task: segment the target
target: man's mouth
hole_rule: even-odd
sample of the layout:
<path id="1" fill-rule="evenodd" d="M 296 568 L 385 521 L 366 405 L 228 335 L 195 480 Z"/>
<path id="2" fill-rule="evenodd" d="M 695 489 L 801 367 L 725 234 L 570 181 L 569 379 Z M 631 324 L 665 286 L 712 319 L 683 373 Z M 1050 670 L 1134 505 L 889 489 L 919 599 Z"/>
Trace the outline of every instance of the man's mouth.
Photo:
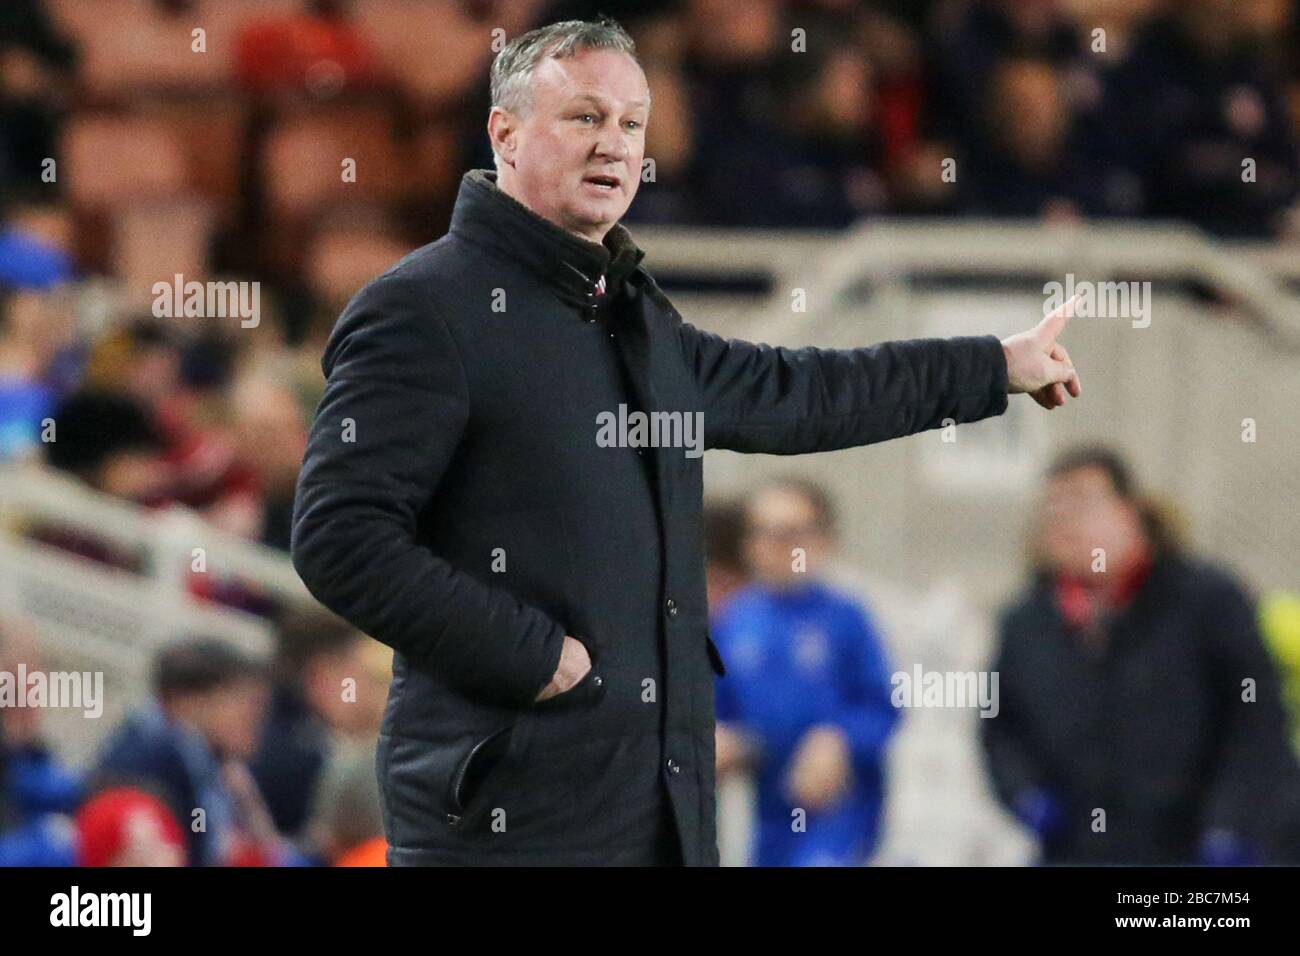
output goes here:
<path id="1" fill-rule="evenodd" d="M 595 174 L 584 177 L 584 183 L 590 184 L 604 191 L 611 192 L 617 191 L 621 185 L 621 180 L 615 176 L 604 174 Z"/>

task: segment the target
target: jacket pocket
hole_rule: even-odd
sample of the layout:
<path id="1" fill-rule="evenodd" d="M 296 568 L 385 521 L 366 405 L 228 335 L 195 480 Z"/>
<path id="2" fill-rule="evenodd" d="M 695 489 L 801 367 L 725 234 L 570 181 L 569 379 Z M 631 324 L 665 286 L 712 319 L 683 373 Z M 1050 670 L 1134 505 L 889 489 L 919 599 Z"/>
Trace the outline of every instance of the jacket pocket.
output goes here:
<path id="1" fill-rule="evenodd" d="M 448 801 L 451 809 L 447 822 L 455 825 L 478 809 L 481 797 L 490 797 L 490 786 L 511 761 L 517 759 L 523 744 L 523 714 L 515 722 L 476 742 L 457 765 L 451 779 Z"/>
<path id="2" fill-rule="evenodd" d="M 532 710 L 543 712 L 591 707 L 600 702 L 605 694 L 605 684 L 602 672 L 603 656 L 599 642 L 591 638 L 572 635 L 587 648 L 592 667 L 572 688 L 532 705 Z"/>

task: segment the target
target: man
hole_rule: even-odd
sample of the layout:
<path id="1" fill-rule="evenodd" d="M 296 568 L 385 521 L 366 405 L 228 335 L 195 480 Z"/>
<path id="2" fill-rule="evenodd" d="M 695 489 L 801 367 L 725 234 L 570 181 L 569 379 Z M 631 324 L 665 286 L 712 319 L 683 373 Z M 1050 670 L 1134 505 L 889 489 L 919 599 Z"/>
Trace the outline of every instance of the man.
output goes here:
<path id="1" fill-rule="evenodd" d="M 747 763 L 756 771 L 758 815 L 754 864 L 761 866 L 848 866 L 864 864 L 874 848 L 884 802 L 884 757 L 899 714 L 891 703 L 890 669 L 877 631 L 861 604 L 820 580 L 821 563 L 833 544 L 834 522 L 832 503 L 821 487 L 786 478 L 761 487 L 749 504 L 745 549 L 755 582 L 741 589 L 715 621 L 713 634 L 731 672 L 716 685 L 718 775 Z"/>
<path id="2" fill-rule="evenodd" d="M 0 696 L 0 867 L 35 866 L 74 866 L 77 858 L 68 820 L 83 796 L 82 776 L 62 764 L 49 745 L 42 730 L 42 719 L 48 712 L 39 707 L 8 706 Z M 26 621 L 0 618 L 0 674 L 14 675 L 24 665 L 28 674 L 42 671 L 45 663 L 34 631 Z"/>
<path id="3" fill-rule="evenodd" d="M 128 717 L 107 740 L 98 760 L 91 791 L 118 785 L 141 785 L 156 791 L 182 825 L 187 827 L 187 854 L 189 865 L 229 865 L 241 840 L 237 796 L 230 788 L 229 767 L 240 766 L 255 754 L 266 707 L 268 691 L 264 666 L 218 638 L 190 637 L 165 646 L 156 657 L 153 676 L 154 699 Z M 195 827 L 196 810 L 202 810 L 203 827 Z M 268 847 L 272 856 L 280 847 Z"/>
<path id="4" fill-rule="evenodd" d="M 286 608 L 277 621 L 274 671 L 270 701 L 257 752 L 249 767 L 277 830 L 294 840 L 304 837 L 314 799 L 341 745 L 353 739 L 370 750 L 373 763 L 374 737 L 381 720 L 392 654 L 345 622 L 313 605 Z"/>
<path id="5" fill-rule="evenodd" d="M 631 39 L 614 23 L 563 22 L 517 37 L 494 60 L 488 130 L 498 170 L 465 175 L 447 237 L 411 254 L 356 295 L 335 326 L 322 361 L 327 380 L 299 478 L 292 542 L 294 566 L 321 603 L 398 652 L 377 761 L 392 865 L 450 863 L 715 864 L 713 672 L 724 668 L 707 637 L 702 542 L 702 447 L 789 454 L 847 447 L 1000 414 L 1009 391 L 1029 391 L 1049 409 L 1079 392 L 1078 378 L 1056 339 L 1064 312 L 1001 344 L 993 336 L 897 343 L 846 351 L 776 349 L 723 339 L 686 325 L 642 266 L 642 253 L 618 222 L 637 192 L 650 102 Z M 601 422 L 638 413 L 676 414 L 676 448 L 647 447 L 644 428 L 633 426 L 613 444 Z M 685 434 L 702 414 L 703 436 Z"/>
<path id="6" fill-rule="evenodd" d="M 979 721 L 993 783 L 1005 806 L 1040 837 L 1043 862 L 1087 864 L 1294 863 L 1300 856 L 1300 768 L 1290 747 L 1277 670 L 1261 640 L 1253 599 L 1230 574 L 1184 552 L 1159 510 L 1140 498 L 1124 460 L 1105 447 L 1082 447 L 1066 452 L 1051 466 L 1035 543 L 1037 562 L 1032 586 L 1002 614 L 999 657 L 1000 707 L 996 718 Z"/>

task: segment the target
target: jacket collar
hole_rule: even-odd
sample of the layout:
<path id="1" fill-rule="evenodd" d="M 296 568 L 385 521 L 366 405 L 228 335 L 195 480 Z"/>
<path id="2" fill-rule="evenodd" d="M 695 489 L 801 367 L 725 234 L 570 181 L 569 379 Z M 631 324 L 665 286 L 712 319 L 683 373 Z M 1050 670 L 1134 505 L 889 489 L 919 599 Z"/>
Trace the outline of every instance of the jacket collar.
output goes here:
<path id="1" fill-rule="evenodd" d="M 605 275 L 608 293 L 617 293 L 625 280 L 638 266 L 644 254 L 621 224 L 615 224 L 607 234 L 603 244 L 587 241 L 566 231 L 535 213 L 497 187 L 497 172 L 476 168 L 463 176 L 451 219 L 450 231 L 477 245 L 486 247 L 524 265 L 566 301 L 578 305 L 589 305 L 595 298 L 600 277 Z"/>

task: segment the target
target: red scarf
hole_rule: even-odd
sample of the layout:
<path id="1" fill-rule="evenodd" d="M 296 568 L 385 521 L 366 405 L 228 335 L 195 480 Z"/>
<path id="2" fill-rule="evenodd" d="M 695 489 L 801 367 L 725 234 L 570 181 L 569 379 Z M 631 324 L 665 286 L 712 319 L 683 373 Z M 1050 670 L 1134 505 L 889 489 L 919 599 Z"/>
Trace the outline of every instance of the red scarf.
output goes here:
<path id="1" fill-rule="evenodd" d="M 1130 605 L 1149 575 L 1153 562 L 1153 557 L 1148 547 L 1142 545 L 1132 565 L 1122 573 L 1118 587 L 1105 597 L 1095 601 L 1093 590 L 1085 586 L 1084 578 L 1062 572 L 1056 574 L 1054 582 L 1054 595 L 1057 606 L 1065 620 L 1071 627 L 1087 631 L 1095 625 L 1099 610 L 1113 611 Z"/>

